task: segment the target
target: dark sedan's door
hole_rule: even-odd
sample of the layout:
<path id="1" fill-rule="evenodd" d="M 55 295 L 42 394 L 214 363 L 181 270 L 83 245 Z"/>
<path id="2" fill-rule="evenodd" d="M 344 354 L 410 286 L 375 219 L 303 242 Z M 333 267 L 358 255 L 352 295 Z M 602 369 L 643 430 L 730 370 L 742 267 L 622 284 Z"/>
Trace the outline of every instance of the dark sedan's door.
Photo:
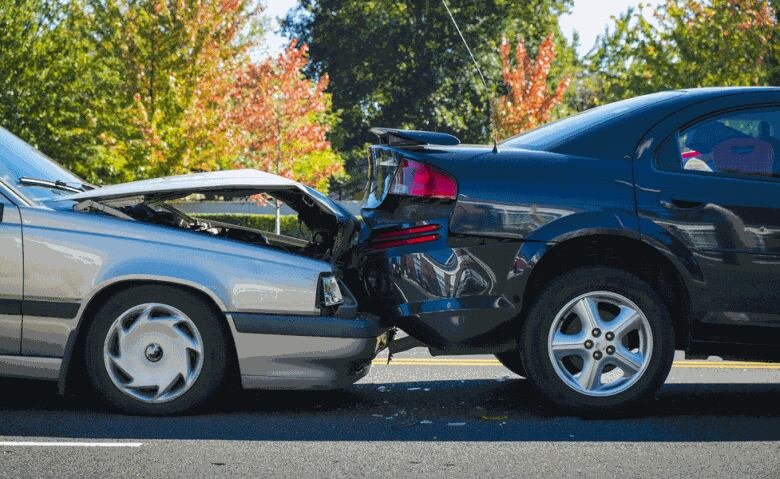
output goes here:
<path id="1" fill-rule="evenodd" d="M 19 209 L 0 193 L 0 355 L 15 355 L 20 353 L 22 318 L 21 314 L 23 273 L 22 232 Z"/>
<path id="2" fill-rule="evenodd" d="M 701 298 L 692 298 L 702 311 L 693 318 L 691 336 L 695 341 L 780 345 L 780 103 L 737 96 L 703 104 L 679 112 L 653 129 L 640 147 L 635 169 L 640 230 L 645 237 L 652 238 L 672 249 L 689 252 L 688 266 L 701 274 Z"/>

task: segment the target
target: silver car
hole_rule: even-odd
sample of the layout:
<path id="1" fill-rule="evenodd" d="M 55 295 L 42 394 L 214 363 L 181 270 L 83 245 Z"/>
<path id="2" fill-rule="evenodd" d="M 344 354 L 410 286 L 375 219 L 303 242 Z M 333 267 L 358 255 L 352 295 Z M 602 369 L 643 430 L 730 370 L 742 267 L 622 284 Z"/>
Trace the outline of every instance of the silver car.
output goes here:
<path id="1" fill-rule="evenodd" d="M 178 176 L 98 188 L 91 187 L 4 129 L 0 129 L 0 376 L 59 380 L 60 391 L 89 386 L 118 410 L 139 414 L 177 414 L 201 406 L 232 381 L 246 388 L 295 389 L 329 389 L 347 386 L 366 374 L 375 354 L 385 346 L 391 333 L 375 318 L 358 312 L 356 300 L 339 277 L 349 261 L 359 228 L 356 219 L 324 195 L 291 180 L 251 169 Z M 303 240 L 224 223 L 192 218 L 176 209 L 175 200 L 195 194 L 237 196 L 268 194 L 296 210 L 311 239 Z"/>

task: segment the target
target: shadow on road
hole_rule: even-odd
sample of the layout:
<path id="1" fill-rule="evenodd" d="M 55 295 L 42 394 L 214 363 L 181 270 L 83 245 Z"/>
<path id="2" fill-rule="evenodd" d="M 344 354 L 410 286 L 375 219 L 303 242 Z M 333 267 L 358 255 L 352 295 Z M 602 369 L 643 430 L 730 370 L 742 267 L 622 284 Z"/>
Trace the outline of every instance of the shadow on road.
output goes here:
<path id="1" fill-rule="evenodd" d="M 381 441 L 656 441 L 780 441 L 780 384 L 667 384 L 656 401 L 619 418 L 593 419 L 558 415 L 543 403 L 525 380 L 516 379 L 501 382 L 485 380 L 441 381 L 356 385 L 347 392 L 259 392 L 241 393 L 216 405 L 211 412 L 186 417 L 160 418 L 135 417 L 113 414 L 104 407 L 82 398 L 58 396 L 53 385 L 26 381 L 0 380 L 0 436 L 68 438 L 73 439 L 200 440 Z"/>

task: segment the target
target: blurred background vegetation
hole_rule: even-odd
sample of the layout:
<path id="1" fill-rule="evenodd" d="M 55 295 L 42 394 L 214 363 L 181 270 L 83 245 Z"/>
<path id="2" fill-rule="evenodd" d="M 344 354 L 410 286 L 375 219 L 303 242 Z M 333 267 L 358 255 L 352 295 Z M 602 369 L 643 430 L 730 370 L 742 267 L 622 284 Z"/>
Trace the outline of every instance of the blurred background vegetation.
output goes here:
<path id="1" fill-rule="evenodd" d="M 93 183 L 103 184 L 193 171 L 253 167 L 290 177 L 342 198 L 359 198 L 365 181 L 365 150 L 371 125 L 447 131 L 467 142 L 487 142 L 490 136 L 489 105 L 494 100 L 500 136 L 505 138 L 542 123 L 604 103 L 665 89 L 734 85 L 780 85 L 780 0 L 663 0 L 653 9 L 632 8 L 617 17 L 589 54 L 577 55 L 577 43 L 562 36 L 558 18 L 572 8 L 572 0 L 452 0 L 448 2 L 489 81 L 488 90 L 482 87 L 440 0 L 301 0 L 281 23 L 290 44 L 280 55 L 265 57 L 262 49 L 267 26 L 264 0 L 0 0 L 0 124 Z"/>

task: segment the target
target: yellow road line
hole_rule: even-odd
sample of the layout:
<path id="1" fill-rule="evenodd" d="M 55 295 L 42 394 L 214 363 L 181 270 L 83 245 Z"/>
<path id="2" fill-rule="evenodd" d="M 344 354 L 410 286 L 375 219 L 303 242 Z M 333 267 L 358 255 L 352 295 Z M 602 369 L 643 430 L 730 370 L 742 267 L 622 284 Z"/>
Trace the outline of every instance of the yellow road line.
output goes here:
<path id="1" fill-rule="evenodd" d="M 455 358 L 394 358 L 389 365 L 422 366 L 455 366 L 488 367 L 502 366 L 498 360 L 477 358 L 471 359 L 465 358 L 461 359 Z M 674 361 L 673 368 L 694 369 L 767 369 L 769 370 L 780 369 L 780 363 L 751 362 L 745 361 L 717 361 L 684 360 L 680 361 Z M 386 359 L 374 359 L 373 364 L 379 366 L 388 364 Z"/>

